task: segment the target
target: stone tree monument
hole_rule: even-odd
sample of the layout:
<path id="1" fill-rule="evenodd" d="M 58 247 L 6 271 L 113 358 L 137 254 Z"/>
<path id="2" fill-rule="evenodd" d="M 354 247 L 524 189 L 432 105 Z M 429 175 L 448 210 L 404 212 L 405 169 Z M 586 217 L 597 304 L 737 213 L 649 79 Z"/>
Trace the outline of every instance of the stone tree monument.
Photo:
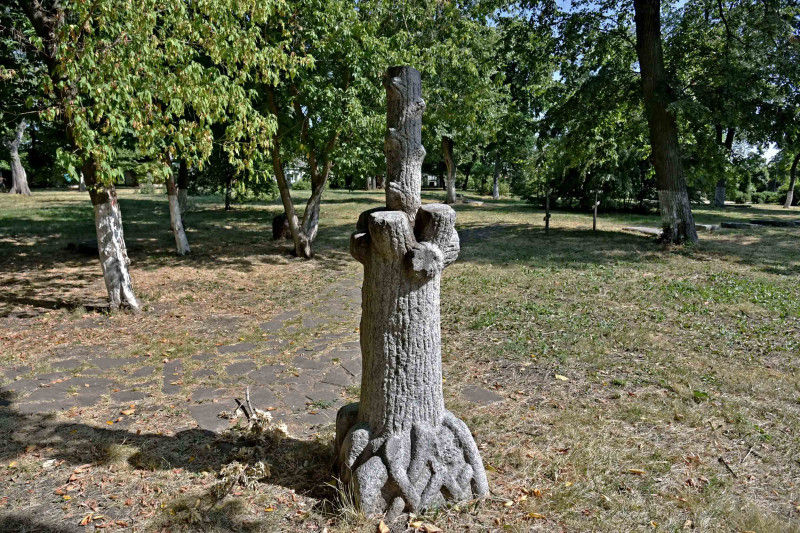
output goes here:
<path id="1" fill-rule="evenodd" d="M 388 511 L 389 517 L 486 495 L 488 488 L 484 467 L 473 437 L 465 423 L 445 409 L 442 389 L 440 311 L 440 282 L 442 270 L 456 259 L 460 248 L 453 208 L 442 204 L 421 205 L 421 165 L 426 153 L 421 143 L 421 117 L 426 104 L 421 97 L 421 73 L 410 67 L 390 67 L 383 82 L 387 93 L 387 131 L 384 148 L 387 164 L 386 207 L 362 212 L 350 243 L 351 254 L 364 265 L 360 337 L 363 365 L 360 402 L 345 406 L 337 413 L 335 457 L 341 480 L 352 485 L 360 508 L 370 516 Z"/>

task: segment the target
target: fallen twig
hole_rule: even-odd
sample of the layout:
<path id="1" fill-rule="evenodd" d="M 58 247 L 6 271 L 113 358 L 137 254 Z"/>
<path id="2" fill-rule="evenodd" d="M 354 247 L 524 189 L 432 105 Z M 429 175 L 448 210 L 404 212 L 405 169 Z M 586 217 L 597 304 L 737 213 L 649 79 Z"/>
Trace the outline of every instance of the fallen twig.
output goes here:
<path id="1" fill-rule="evenodd" d="M 735 478 L 739 477 L 737 475 L 721 455 L 718 459 L 718 462 L 725 466 L 725 467 L 730 473 Z"/>

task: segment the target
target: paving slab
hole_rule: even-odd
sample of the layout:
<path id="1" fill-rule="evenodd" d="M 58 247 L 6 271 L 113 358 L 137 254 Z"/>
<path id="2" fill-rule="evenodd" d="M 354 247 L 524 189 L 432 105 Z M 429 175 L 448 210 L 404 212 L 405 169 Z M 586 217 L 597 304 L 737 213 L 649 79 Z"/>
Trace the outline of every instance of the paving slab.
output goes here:
<path id="1" fill-rule="evenodd" d="M 661 228 L 641 226 L 630 226 L 621 228 L 625 231 L 627 231 L 660 237 L 662 233 L 662 229 Z"/>
<path id="2" fill-rule="evenodd" d="M 308 370 L 319 370 L 327 368 L 331 365 L 329 362 L 319 359 L 304 356 L 293 358 L 292 365 L 298 368 Z"/>
<path id="3" fill-rule="evenodd" d="M 119 403 L 127 403 L 140 401 L 145 398 L 145 394 L 140 391 L 132 391 L 125 390 L 117 392 L 111 394 L 111 401 Z"/>
<path id="4" fill-rule="evenodd" d="M 66 371 L 79 369 L 84 366 L 85 360 L 74 358 L 72 359 L 68 359 L 51 363 L 51 367 L 57 370 L 61 370 Z"/>
<path id="5" fill-rule="evenodd" d="M 337 385 L 341 387 L 347 387 L 353 385 L 355 381 L 353 375 L 340 366 L 336 366 L 325 373 L 321 382 L 333 385 Z"/>
<path id="6" fill-rule="evenodd" d="M 250 372 L 247 376 L 257 383 L 271 383 L 275 382 L 278 375 L 283 373 L 286 367 L 282 365 L 266 365 Z"/>
<path id="7" fill-rule="evenodd" d="M 254 407 L 258 409 L 265 410 L 270 407 L 275 407 L 279 402 L 275 392 L 268 387 L 264 386 L 257 386 L 255 387 L 251 387 L 250 392 L 250 400 Z"/>
<path id="8" fill-rule="evenodd" d="M 241 361 L 229 365 L 225 367 L 225 372 L 231 376 L 239 377 L 246 375 L 257 368 L 257 366 L 254 362 L 250 361 Z"/>
<path id="9" fill-rule="evenodd" d="M 296 390 L 285 391 L 281 396 L 281 401 L 286 408 L 294 412 L 305 411 L 307 404 L 311 401 L 307 398 L 306 393 Z"/>
<path id="10" fill-rule="evenodd" d="M 4 375 L 8 380 L 13 380 L 20 376 L 28 374 L 32 369 L 28 364 L 19 366 L 7 369 L 4 371 Z"/>
<path id="11" fill-rule="evenodd" d="M 341 387 L 324 383 L 319 383 L 305 392 L 305 396 L 313 402 L 332 402 L 337 403 L 341 401 L 343 389 Z"/>
<path id="12" fill-rule="evenodd" d="M 133 378 L 142 378 L 151 376 L 155 372 L 155 368 L 151 366 L 145 366 L 131 373 L 130 376 Z"/>
<path id="13" fill-rule="evenodd" d="M 32 392 L 23 399 L 24 403 L 58 402 L 65 403 L 64 401 L 67 397 L 67 394 L 64 390 L 48 387 L 46 388 L 40 388 Z"/>
<path id="14" fill-rule="evenodd" d="M 138 359 L 133 357 L 123 357 L 119 358 L 113 357 L 100 357 L 86 361 L 90 364 L 102 370 L 112 370 L 121 368 L 138 362 Z"/>
<path id="15" fill-rule="evenodd" d="M 226 389 L 206 387 L 201 387 L 194 390 L 191 395 L 191 400 L 197 403 L 207 401 L 218 398 L 223 398 L 226 394 L 229 398 L 229 393 Z"/>
<path id="16" fill-rule="evenodd" d="M 240 343 L 218 347 L 218 352 L 221 354 L 242 353 L 256 350 L 259 347 L 256 344 L 247 342 L 242 342 Z"/>
<path id="17" fill-rule="evenodd" d="M 206 381 L 212 378 L 217 376 L 217 372 L 213 370 L 207 369 L 202 369 L 192 372 L 192 377 L 197 380 Z"/>
<path id="18" fill-rule="evenodd" d="M 164 365 L 162 391 L 165 394 L 176 394 L 181 391 L 182 385 L 180 382 L 182 379 L 182 370 L 183 366 L 181 360 L 175 360 L 173 361 L 169 361 Z"/>
<path id="19" fill-rule="evenodd" d="M 205 403 L 198 405 L 190 406 L 188 410 L 201 429 L 216 432 L 220 432 L 227 428 L 230 424 L 230 420 L 219 418 L 218 414 L 223 411 L 228 410 L 223 405 L 216 403 Z"/>
<path id="20" fill-rule="evenodd" d="M 487 405 L 504 400 L 504 397 L 494 392 L 476 385 L 467 385 L 462 389 L 461 394 L 466 400 L 479 405 Z"/>

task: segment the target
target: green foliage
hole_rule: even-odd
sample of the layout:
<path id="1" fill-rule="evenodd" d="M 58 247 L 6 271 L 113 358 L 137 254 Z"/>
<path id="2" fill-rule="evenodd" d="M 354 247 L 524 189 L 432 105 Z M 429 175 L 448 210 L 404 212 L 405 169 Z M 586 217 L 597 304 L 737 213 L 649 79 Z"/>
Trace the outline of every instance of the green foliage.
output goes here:
<path id="1" fill-rule="evenodd" d="M 76 0 L 45 7 L 41 3 L 14 5 L 11 12 L 21 29 L 13 34 L 13 48 L 35 57 L 30 71 L 39 74 L 33 85 L 33 101 L 40 101 L 39 112 L 44 121 L 64 121 L 69 141 L 58 152 L 58 161 L 74 179 L 88 160 L 96 164 L 98 181 L 106 186 L 123 178 L 119 149 L 126 144 L 136 151 L 138 159 L 157 175 L 165 173 L 164 157 L 179 155 L 199 167 L 211 156 L 213 140 L 211 124 L 225 123 L 224 134 L 219 141 L 232 164 L 239 170 L 251 170 L 255 154 L 267 147 L 276 123 L 271 118 L 257 113 L 250 104 L 250 83 L 274 84 L 283 70 L 291 72 L 304 61 L 285 54 L 282 17 L 285 6 L 280 0 L 261 1 L 203 1 L 189 4 L 176 0 L 147 0 L 134 6 L 127 0 L 103 0 L 91 3 Z"/>

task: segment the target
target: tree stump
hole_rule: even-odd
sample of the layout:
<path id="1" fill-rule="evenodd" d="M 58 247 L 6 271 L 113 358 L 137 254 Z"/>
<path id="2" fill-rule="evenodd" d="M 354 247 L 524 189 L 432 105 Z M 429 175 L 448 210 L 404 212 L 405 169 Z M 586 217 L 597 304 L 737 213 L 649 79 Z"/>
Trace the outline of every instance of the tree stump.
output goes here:
<path id="1" fill-rule="evenodd" d="M 420 73 L 411 67 L 391 67 L 384 81 L 388 106 L 385 148 L 387 164 L 386 207 L 362 212 L 351 240 L 351 254 L 364 265 L 360 335 L 363 364 L 360 402 L 342 407 L 337 415 L 335 457 L 341 480 L 353 487 L 359 507 L 369 516 L 387 512 L 391 517 L 486 495 L 488 488 L 485 472 L 476 444 L 466 424 L 444 408 L 441 371 L 440 284 L 442 270 L 456 259 L 460 248 L 453 209 L 443 204 L 420 205 L 421 165 L 426 152 L 421 143 L 421 117 L 425 104 L 421 97 Z"/>

